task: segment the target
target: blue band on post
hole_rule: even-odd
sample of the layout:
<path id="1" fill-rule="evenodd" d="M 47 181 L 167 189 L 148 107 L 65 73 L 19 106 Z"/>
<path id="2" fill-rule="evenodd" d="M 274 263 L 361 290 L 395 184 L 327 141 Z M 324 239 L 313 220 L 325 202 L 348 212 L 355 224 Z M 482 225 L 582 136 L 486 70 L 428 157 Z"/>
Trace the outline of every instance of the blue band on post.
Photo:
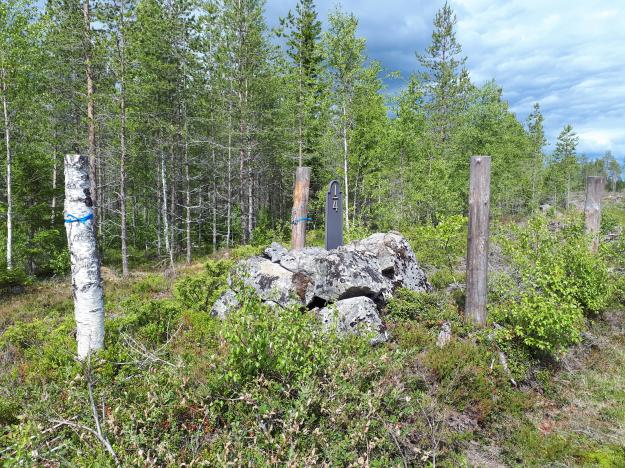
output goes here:
<path id="1" fill-rule="evenodd" d="M 63 221 L 66 223 L 70 223 L 79 222 L 83 224 L 87 224 L 86 223 L 89 219 L 93 219 L 93 213 L 89 213 L 89 214 L 83 217 L 79 218 L 71 214 L 67 214 L 68 218 Z"/>
<path id="2" fill-rule="evenodd" d="M 297 218 L 290 223 L 294 225 L 302 221 L 312 221 L 312 218 Z"/>

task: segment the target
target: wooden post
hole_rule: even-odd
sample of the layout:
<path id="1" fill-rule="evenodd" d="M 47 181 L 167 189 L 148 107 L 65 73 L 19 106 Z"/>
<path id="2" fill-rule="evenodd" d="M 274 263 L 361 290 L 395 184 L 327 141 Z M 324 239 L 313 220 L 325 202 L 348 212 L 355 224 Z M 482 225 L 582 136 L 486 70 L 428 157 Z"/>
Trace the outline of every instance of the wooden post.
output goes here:
<path id="1" fill-rule="evenodd" d="M 100 268 L 100 262 L 96 242 L 95 223 L 87 157 L 76 155 L 65 155 L 65 196 L 64 217 L 71 262 L 72 285 L 77 329 L 77 353 L 80 360 L 87 358 L 91 352 L 101 349 L 104 343 L 104 315 L 102 282 Z"/>
<path id="2" fill-rule="evenodd" d="M 585 207 L 585 224 L 586 232 L 592 236 L 592 240 L 590 246 L 591 252 L 595 253 L 598 251 L 599 243 L 599 237 L 601 218 L 601 200 L 603 195 L 605 183 L 603 177 L 593 176 L 588 176 L 587 181 Z"/>
<path id="3" fill-rule="evenodd" d="M 491 158 L 487 156 L 472 156 L 470 164 L 469 208 L 466 293 L 465 319 L 481 326 L 486 325 L 487 283 L 490 199 L 490 176 Z"/>
<path id="4" fill-rule="evenodd" d="M 293 250 L 304 248 L 306 236 L 306 223 L 308 219 L 308 207 L 309 191 L 311 171 L 310 167 L 303 167 L 299 166 L 296 171 L 293 201 L 292 217 L 291 221 L 292 225 L 291 246 Z"/>

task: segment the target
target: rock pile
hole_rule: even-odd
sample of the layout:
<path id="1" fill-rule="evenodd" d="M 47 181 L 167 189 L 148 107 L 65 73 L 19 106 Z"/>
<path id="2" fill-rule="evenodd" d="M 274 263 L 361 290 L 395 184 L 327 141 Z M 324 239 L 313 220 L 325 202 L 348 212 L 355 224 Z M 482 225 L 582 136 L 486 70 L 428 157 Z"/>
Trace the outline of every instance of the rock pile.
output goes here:
<path id="1" fill-rule="evenodd" d="M 373 342 L 385 341 L 387 337 L 378 309 L 386 303 L 396 289 L 402 287 L 417 291 L 430 290 L 425 273 L 420 267 L 408 242 L 397 232 L 374 234 L 362 240 L 331 250 L 313 247 L 291 252 L 276 242 L 265 250 L 263 256 L 252 257 L 238 263 L 232 273 L 245 285 L 254 289 L 260 298 L 267 304 L 283 307 L 297 305 L 316 311 L 325 327 L 335 326 L 342 333 L 357 333 L 362 330 L 377 334 Z M 213 305 L 212 314 L 223 318 L 238 305 L 235 291 L 230 289 Z M 236 282 L 230 281 L 231 289 Z"/>

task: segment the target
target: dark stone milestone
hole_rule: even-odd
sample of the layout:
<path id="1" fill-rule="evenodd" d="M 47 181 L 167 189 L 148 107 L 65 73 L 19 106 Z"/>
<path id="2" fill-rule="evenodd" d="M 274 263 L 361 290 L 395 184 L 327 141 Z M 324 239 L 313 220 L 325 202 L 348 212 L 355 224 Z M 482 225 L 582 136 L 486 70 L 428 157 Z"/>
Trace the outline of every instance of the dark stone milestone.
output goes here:
<path id="1" fill-rule="evenodd" d="M 334 180 L 329 185 L 329 189 L 326 198 L 325 236 L 325 246 L 326 250 L 331 250 L 343 245 L 343 219 L 342 194 L 338 181 Z"/>

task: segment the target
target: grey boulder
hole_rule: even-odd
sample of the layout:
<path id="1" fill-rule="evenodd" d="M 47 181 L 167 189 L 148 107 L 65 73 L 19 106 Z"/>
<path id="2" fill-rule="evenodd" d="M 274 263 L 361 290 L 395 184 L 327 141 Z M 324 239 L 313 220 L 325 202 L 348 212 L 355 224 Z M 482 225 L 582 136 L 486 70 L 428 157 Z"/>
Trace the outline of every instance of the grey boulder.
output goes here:
<path id="1" fill-rule="evenodd" d="M 334 304 L 323 308 L 317 312 L 322 322 L 325 331 L 335 330 L 340 334 L 354 334 L 371 336 L 370 344 L 376 344 L 388 341 L 388 334 L 385 330 L 381 319 L 378 313 L 376 305 L 372 300 L 366 297 L 356 297 L 348 299 L 340 300 Z"/>
<path id="2" fill-rule="evenodd" d="M 272 244 L 264 250 L 264 256 L 270 260 L 274 263 L 280 262 L 281 258 L 289 252 L 285 247 L 280 244 L 276 242 L 272 242 Z"/>
<path id="3" fill-rule="evenodd" d="M 284 307 L 292 305 L 304 306 L 310 309 L 353 298 L 366 298 L 382 306 L 397 288 L 403 287 L 416 291 L 425 291 L 431 289 L 424 272 L 420 267 L 408 242 L 397 232 L 373 234 L 365 239 L 331 250 L 313 247 L 290 251 L 275 242 L 265 250 L 263 257 L 253 257 L 239 262 L 231 275 L 230 286 L 233 291 L 241 283 L 254 289 L 260 298 L 267 303 Z M 214 304 L 213 315 L 226 316 L 228 304 L 233 304 L 234 291 L 230 292 Z"/>
<path id="4" fill-rule="evenodd" d="M 359 252 L 367 256 L 375 258 L 378 270 L 389 282 L 392 290 L 402 287 L 415 291 L 427 291 L 431 289 L 424 272 L 420 267 L 415 255 L 407 240 L 400 233 L 392 232 L 386 233 L 377 233 L 359 241 L 354 242 L 344 247 L 345 250 Z"/>
<path id="5" fill-rule="evenodd" d="M 231 311 L 235 309 L 240 305 L 235 292 L 229 288 L 215 302 L 211 310 L 211 314 L 223 320 Z"/>
<path id="6" fill-rule="evenodd" d="M 280 265 L 262 257 L 252 257 L 238 263 L 235 269 L 235 276 L 246 286 L 253 288 L 261 299 L 266 302 L 272 302 L 284 307 L 293 304 L 301 304 L 303 299 L 304 294 L 298 290 L 298 280 L 292 272 L 281 267 Z"/>

